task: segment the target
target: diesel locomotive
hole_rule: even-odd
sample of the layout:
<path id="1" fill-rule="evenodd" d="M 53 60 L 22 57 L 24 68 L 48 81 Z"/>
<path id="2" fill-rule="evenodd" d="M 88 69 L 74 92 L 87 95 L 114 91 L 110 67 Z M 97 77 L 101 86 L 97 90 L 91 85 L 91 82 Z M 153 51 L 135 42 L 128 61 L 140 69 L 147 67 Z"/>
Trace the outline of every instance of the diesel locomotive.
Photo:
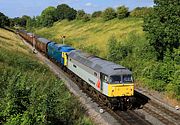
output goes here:
<path id="1" fill-rule="evenodd" d="M 25 31 L 19 29 L 18 34 L 37 49 L 38 51 L 43 53 L 50 58 L 54 60 L 59 64 L 62 69 L 80 81 L 82 81 L 79 83 L 84 85 L 83 86 L 97 96 L 99 100 L 109 107 L 112 108 L 120 108 L 123 110 L 131 107 L 135 99 L 134 96 L 134 85 L 132 76 L 132 72 L 128 69 L 122 66 L 90 54 L 77 50 L 70 46 L 62 44 L 57 44 L 57 43 L 41 37 Z"/>

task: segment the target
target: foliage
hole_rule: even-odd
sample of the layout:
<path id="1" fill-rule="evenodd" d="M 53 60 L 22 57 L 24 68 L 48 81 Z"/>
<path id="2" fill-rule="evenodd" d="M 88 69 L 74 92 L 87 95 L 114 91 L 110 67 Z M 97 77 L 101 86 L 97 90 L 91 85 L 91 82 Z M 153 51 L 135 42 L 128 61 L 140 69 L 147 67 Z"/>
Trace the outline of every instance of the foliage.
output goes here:
<path id="1" fill-rule="evenodd" d="M 107 21 L 113 19 L 117 17 L 115 10 L 112 8 L 108 8 L 104 10 L 103 13 L 103 17 L 105 21 Z"/>
<path id="2" fill-rule="evenodd" d="M 92 18 L 95 18 L 103 16 L 102 15 L 102 11 L 96 11 L 92 13 Z"/>
<path id="3" fill-rule="evenodd" d="M 126 58 L 128 55 L 132 53 L 132 48 L 133 48 L 131 44 L 124 45 L 120 42 L 118 42 L 116 38 L 113 36 L 109 39 L 108 46 L 108 51 L 109 53 L 107 58 L 112 61 L 117 63 L 122 60 Z"/>
<path id="4" fill-rule="evenodd" d="M 76 19 L 80 20 L 83 19 L 84 15 L 86 14 L 84 10 L 78 10 L 77 12 Z"/>
<path id="5" fill-rule="evenodd" d="M 158 60 L 163 60 L 165 56 L 166 51 L 169 50 L 171 54 L 174 53 L 174 48 L 178 49 L 180 41 L 180 14 L 179 16 L 180 11 L 179 4 L 179 0 L 169 1 L 171 0 L 163 0 L 165 1 L 159 0 L 154 0 L 155 4 L 153 13 L 148 16 L 144 21 L 144 31 L 147 31 L 149 35 L 150 45 L 153 46 L 157 54 L 156 55 Z"/>
<path id="6" fill-rule="evenodd" d="M 77 14 L 76 10 L 70 7 L 66 4 L 60 4 L 62 5 L 58 5 L 57 8 L 57 19 L 60 20 L 66 19 L 71 20 L 75 19 L 76 17 L 76 12 Z"/>
<path id="7" fill-rule="evenodd" d="M 83 21 L 85 22 L 90 21 L 91 17 L 90 18 L 90 14 L 85 14 L 83 17 Z"/>
<path id="8" fill-rule="evenodd" d="M 81 49 L 86 52 L 94 55 L 98 56 L 100 51 L 97 47 L 96 45 L 92 45 L 86 46 L 82 45 L 78 48 Z"/>
<path id="9" fill-rule="evenodd" d="M 4 15 L 4 14 L 0 12 L 0 27 L 9 26 L 10 24 L 8 17 Z"/>
<path id="10" fill-rule="evenodd" d="M 13 20 L 13 24 L 10 25 L 22 27 L 26 27 L 27 23 L 28 20 L 32 18 L 31 17 L 26 15 L 21 16 L 23 17 L 15 17 Z"/>
<path id="11" fill-rule="evenodd" d="M 166 91 L 167 93 L 171 93 L 175 98 L 180 99 L 180 95 L 179 91 L 180 89 L 179 74 L 180 68 L 177 60 L 172 60 L 170 51 L 167 51 L 164 60 L 164 62 L 157 62 L 155 58 L 154 57 L 155 54 L 153 48 L 149 45 L 147 40 L 142 38 L 137 35 L 139 34 L 131 33 L 126 40 L 122 41 L 118 41 L 116 37 L 112 36 L 109 40 L 108 48 L 108 60 L 118 63 L 128 68 L 133 71 L 133 74 L 136 80 L 143 81 L 144 85 L 155 90 L 163 92 Z M 175 58 L 179 58 L 179 55 L 177 50 L 176 53 L 173 57 Z"/>
<path id="12" fill-rule="evenodd" d="M 128 8 L 124 6 L 121 6 L 117 8 L 117 13 L 116 11 L 117 15 L 117 18 L 120 19 L 124 18 L 128 16 Z"/>
<path id="13" fill-rule="evenodd" d="M 154 8 L 148 7 L 150 8 L 146 7 L 138 7 L 136 8 L 130 12 L 130 16 L 132 17 L 136 17 L 143 18 L 147 16 L 151 13 L 152 13 L 153 9 Z"/>
<path id="14" fill-rule="evenodd" d="M 42 26 L 46 27 L 47 26 L 52 26 L 55 21 L 57 21 L 56 12 L 56 8 L 54 7 L 50 7 L 52 6 L 49 7 L 42 11 L 41 16 L 41 22 Z"/>
<path id="15" fill-rule="evenodd" d="M 37 23 L 36 18 L 37 17 L 32 17 L 34 18 L 29 18 L 27 21 L 26 26 L 26 30 L 27 28 L 30 32 L 31 31 L 33 27 L 37 27 L 39 25 L 35 24 Z"/>
<path id="16" fill-rule="evenodd" d="M 23 124 L 26 125 L 39 124 L 37 125 L 48 124 L 54 125 L 59 124 L 76 124 L 80 123 L 85 124 L 92 124 L 90 121 L 82 120 L 87 118 L 84 115 L 84 111 L 81 105 L 77 105 L 79 102 L 67 90 L 62 81 L 54 76 L 44 64 L 40 63 L 27 49 L 21 42 L 14 34 L 1 29 L 0 28 L 0 32 L 5 37 L 0 37 L 0 45 L 2 46 L 0 49 L 1 53 L 0 54 L 0 99 L 0 124 L 15 125 Z M 9 34 L 7 36 L 3 34 Z M 6 47 L 7 44 L 10 47 Z"/>

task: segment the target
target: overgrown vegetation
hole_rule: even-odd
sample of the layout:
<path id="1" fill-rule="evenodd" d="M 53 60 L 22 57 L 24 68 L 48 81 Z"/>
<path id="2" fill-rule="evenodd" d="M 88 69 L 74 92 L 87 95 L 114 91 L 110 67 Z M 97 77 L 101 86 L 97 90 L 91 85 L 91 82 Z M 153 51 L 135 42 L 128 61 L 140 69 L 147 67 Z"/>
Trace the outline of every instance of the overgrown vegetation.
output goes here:
<path id="1" fill-rule="evenodd" d="M 9 26 L 10 24 L 8 17 L 4 15 L 4 14 L 0 12 L 0 27 Z"/>
<path id="2" fill-rule="evenodd" d="M 82 49 L 86 51 L 85 47 L 96 46 L 97 50 L 98 48 L 98 54 L 97 52 L 93 52 L 93 53 L 97 53 L 97 56 L 100 56 L 106 58 L 108 52 L 107 49 L 108 48 L 107 44 L 108 40 L 112 35 L 117 36 L 117 39 L 125 39 L 129 33 L 133 32 L 133 31 L 138 33 L 141 35 L 143 34 L 142 27 L 141 27 L 143 23 L 142 19 L 136 18 L 126 18 L 119 20 L 120 19 L 115 19 L 108 21 L 104 22 L 104 18 L 96 18 L 92 20 L 91 21 L 85 22 L 81 20 L 75 20 L 70 22 L 66 20 L 60 21 L 62 22 L 55 23 L 53 27 L 36 29 L 36 34 L 37 34 L 51 40 L 61 43 L 61 36 L 64 35 L 66 36 L 65 43 L 71 45 L 77 49 Z"/>
<path id="3" fill-rule="evenodd" d="M 149 35 L 148 36 L 150 41 L 150 45 L 155 49 L 157 60 L 163 60 L 165 57 L 167 52 L 169 52 L 173 60 L 173 53 L 175 52 L 174 49 L 179 49 L 180 41 L 180 16 L 179 12 L 180 12 L 179 4 L 180 4 L 179 0 L 173 0 L 175 1 L 167 0 L 163 0 L 165 1 L 159 0 L 155 0 L 154 3 L 155 1 L 154 11 L 143 21 L 145 21 L 144 26 L 144 30 L 148 32 Z"/>
<path id="4" fill-rule="evenodd" d="M 109 40 L 109 48 L 108 59 L 112 61 L 120 64 L 127 67 L 132 70 L 136 81 L 140 82 L 138 83 L 144 83 L 140 85 L 146 86 L 155 90 L 168 93 L 170 96 L 174 97 L 179 100 L 180 100 L 180 72 L 179 53 L 180 53 L 179 49 L 175 49 L 175 53 L 173 56 L 175 60 L 172 60 L 171 57 L 170 52 L 167 52 L 165 58 L 163 62 L 158 62 L 155 57 L 156 54 L 153 47 L 150 46 L 147 40 L 143 37 L 139 35 L 132 32 L 127 38 L 126 40 L 117 40 L 117 38 L 113 36 Z"/>
<path id="5" fill-rule="evenodd" d="M 22 124 L 26 125 L 39 124 L 37 125 L 46 124 L 56 125 L 59 124 L 88 124 L 92 124 L 88 118 L 84 115 L 85 111 L 81 105 L 76 105 L 79 103 L 72 94 L 68 92 L 62 81 L 54 76 L 45 65 L 39 62 L 32 54 L 23 44 L 14 34 L 1 29 L 0 30 L 0 34 L 3 36 L 0 36 L 0 98 L 0 124 L 11 125 L 17 125 Z"/>

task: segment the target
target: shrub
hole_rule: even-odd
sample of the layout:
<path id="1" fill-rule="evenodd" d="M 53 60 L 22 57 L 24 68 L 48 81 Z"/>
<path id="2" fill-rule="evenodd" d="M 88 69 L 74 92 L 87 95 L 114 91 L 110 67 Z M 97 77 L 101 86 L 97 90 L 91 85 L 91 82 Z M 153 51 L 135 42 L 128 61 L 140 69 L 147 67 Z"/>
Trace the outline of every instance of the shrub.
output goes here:
<path id="1" fill-rule="evenodd" d="M 83 21 L 86 22 L 90 21 L 90 15 L 89 14 L 85 14 L 83 17 Z"/>
<path id="2" fill-rule="evenodd" d="M 77 12 L 76 19 L 80 20 L 83 19 L 83 18 L 85 15 L 86 14 L 84 10 L 78 10 Z"/>
<path id="3" fill-rule="evenodd" d="M 132 11 L 130 12 L 130 16 L 135 17 L 143 18 L 143 17 L 147 16 L 151 13 L 152 13 L 153 8 L 142 7 L 138 7 L 136 8 Z"/>
<path id="4" fill-rule="evenodd" d="M 126 44 L 122 44 L 122 43 L 117 41 L 117 39 L 113 36 L 109 39 L 108 46 L 108 59 L 114 62 L 117 62 L 118 63 L 124 59 L 130 54 L 132 53 L 132 47 L 133 49 L 132 45 Z"/>
<path id="5" fill-rule="evenodd" d="M 102 11 L 95 11 L 94 13 L 93 11 L 92 18 L 94 18 L 101 17 L 102 13 Z"/>
<path id="6" fill-rule="evenodd" d="M 120 19 L 124 18 L 128 16 L 128 8 L 124 6 L 121 6 L 117 8 L 117 13 L 116 11 L 117 15 L 117 18 Z"/>
<path id="7" fill-rule="evenodd" d="M 105 21 L 107 21 L 113 19 L 117 17 L 115 10 L 112 8 L 108 8 L 104 10 L 103 13 L 103 17 Z"/>

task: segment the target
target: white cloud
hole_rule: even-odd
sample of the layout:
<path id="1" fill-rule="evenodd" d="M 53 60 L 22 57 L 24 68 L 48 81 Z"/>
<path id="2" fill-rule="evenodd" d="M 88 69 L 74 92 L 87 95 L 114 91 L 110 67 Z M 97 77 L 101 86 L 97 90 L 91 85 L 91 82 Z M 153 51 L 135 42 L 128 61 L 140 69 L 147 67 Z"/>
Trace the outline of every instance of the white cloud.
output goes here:
<path id="1" fill-rule="evenodd" d="M 89 2 L 85 4 L 85 6 L 90 7 L 95 7 L 95 8 L 99 6 L 97 5 L 95 5 Z"/>
<path id="2" fill-rule="evenodd" d="M 93 4 L 89 2 L 84 5 L 88 6 L 92 6 Z"/>

